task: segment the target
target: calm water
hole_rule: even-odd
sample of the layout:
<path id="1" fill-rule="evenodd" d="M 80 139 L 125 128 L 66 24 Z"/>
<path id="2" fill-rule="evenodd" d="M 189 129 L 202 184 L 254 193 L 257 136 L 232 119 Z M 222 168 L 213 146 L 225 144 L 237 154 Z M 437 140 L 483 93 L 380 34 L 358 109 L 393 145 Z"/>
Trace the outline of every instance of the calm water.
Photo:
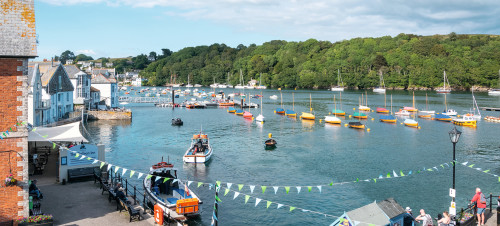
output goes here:
<path id="1" fill-rule="evenodd" d="M 217 180 L 247 185 L 314 185 L 373 178 L 395 171 L 413 171 L 438 165 L 452 160 L 452 146 L 447 132 L 454 127 L 449 123 L 418 119 L 422 129 L 409 128 L 399 124 L 386 124 L 378 122 L 378 115 L 372 112 L 368 115 L 376 119 L 364 121 L 371 132 L 350 129 L 343 126 L 326 125 L 318 120 L 313 123 L 292 119 L 272 113 L 280 104 L 280 100 L 270 100 L 269 95 L 280 94 L 278 90 L 264 90 L 263 109 L 266 121 L 263 126 L 229 113 L 224 109 L 183 109 L 157 108 L 151 105 L 132 104 L 126 105 L 133 110 L 133 119 L 131 123 L 104 121 L 90 122 L 88 128 L 94 142 L 105 144 L 107 148 L 106 161 L 130 169 L 146 172 L 152 164 L 160 161 L 162 156 L 167 157 L 180 169 L 180 178 L 213 183 Z M 259 186 L 255 187 L 254 196 L 268 200 L 338 216 L 348 211 L 378 200 L 393 197 L 404 207 L 409 206 L 415 211 L 423 207 L 434 216 L 448 208 L 451 199 L 448 195 L 452 182 L 452 167 L 406 177 L 367 183 L 353 183 L 322 188 L 322 193 L 302 190 L 299 195 L 293 187 L 288 195 L 281 187 L 276 196 L 271 186 L 263 195 Z M 245 205 L 243 194 L 233 201 L 233 193 L 226 196 L 221 195 L 222 202 L 219 207 L 219 218 L 221 225 L 302 225 L 306 224 L 326 225 L 337 219 L 296 210 L 290 213 L 287 208 L 276 209 L 275 203 L 267 210 L 265 201 L 254 207 L 254 198 Z M 498 133 L 500 125 L 479 120 L 477 129 L 458 127 L 463 133 L 457 147 L 457 160 L 471 162 L 484 169 L 490 169 L 492 173 L 500 174 Z M 462 166 L 457 166 L 457 206 L 462 208 L 473 195 L 475 186 L 481 187 L 485 193 L 499 194 L 497 178 Z M 301 90 L 294 91 L 284 90 L 283 95 L 284 109 L 292 109 L 292 92 L 295 92 L 295 109 L 298 113 L 309 110 L 309 94 L 312 93 L 312 105 L 318 119 L 332 111 L 334 92 Z M 186 165 L 182 163 L 182 156 L 189 145 L 191 136 L 202 128 L 209 135 L 214 151 L 213 159 L 206 165 Z M 210 225 L 214 198 L 214 191 L 192 185 L 192 189 L 204 200 L 202 217 L 189 223 L 195 225 Z M 453 93 L 447 96 L 448 106 L 461 114 L 473 106 L 471 93 Z M 395 112 L 400 107 L 412 105 L 412 93 L 404 91 L 387 91 L 387 105 L 389 109 L 391 93 Z M 363 92 L 347 91 L 342 93 L 342 109 L 351 115 Z M 500 97 L 491 97 L 484 93 L 477 93 L 476 98 L 479 106 L 500 107 Z M 444 109 L 444 95 L 429 92 L 428 107 L 439 112 Z M 384 96 L 368 91 L 368 105 L 374 109 L 384 105 Z M 272 151 L 265 151 L 263 143 L 270 132 L 278 142 L 278 148 Z M 416 108 L 425 109 L 425 92 L 415 92 Z M 181 117 L 185 124 L 181 127 L 170 126 L 172 117 Z M 489 115 L 498 116 L 495 112 L 482 112 L 483 116 Z M 261 109 L 251 110 L 256 116 Z M 246 186 L 242 192 L 251 194 Z M 135 180 L 138 185 L 142 182 Z"/>

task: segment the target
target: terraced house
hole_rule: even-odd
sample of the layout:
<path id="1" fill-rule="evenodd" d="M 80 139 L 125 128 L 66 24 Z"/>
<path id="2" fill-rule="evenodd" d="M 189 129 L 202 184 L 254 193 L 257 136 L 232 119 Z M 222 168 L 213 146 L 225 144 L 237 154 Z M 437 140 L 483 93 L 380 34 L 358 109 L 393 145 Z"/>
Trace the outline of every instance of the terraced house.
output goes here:
<path id="1" fill-rule="evenodd" d="M 66 71 L 63 66 L 60 64 L 56 66 L 49 67 L 46 72 L 42 72 L 41 80 L 43 89 L 42 90 L 42 101 L 49 102 L 46 104 L 50 105 L 50 108 L 44 110 L 42 114 L 42 124 L 48 124 L 53 123 L 61 119 L 69 117 L 69 113 L 73 111 L 73 96 L 74 88 L 70 80 Z"/>

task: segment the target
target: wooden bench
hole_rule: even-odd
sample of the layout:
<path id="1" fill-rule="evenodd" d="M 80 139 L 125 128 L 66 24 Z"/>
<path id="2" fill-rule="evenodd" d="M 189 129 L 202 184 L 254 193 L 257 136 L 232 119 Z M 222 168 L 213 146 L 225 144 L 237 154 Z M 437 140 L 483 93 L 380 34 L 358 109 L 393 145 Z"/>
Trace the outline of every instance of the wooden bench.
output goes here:
<path id="1" fill-rule="evenodd" d="M 123 209 L 124 210 L 128 211 L 130 218 L 129 217 L 129 222 L 133 221 L 131 220 L 137 218 L 138 222 L 139 221 L 141 220 L 141 216 L 139 206 L 135 207 L 131 205 L 125 201 L 121 199 L 116 200 L 119 202 L 120 206 L 120 213 Z"/>
<path id="2" fill-rule="evenodd" d="M 94 167 L 85 167 L 87 168 L 82 168 L 68 169 L 68 182 L 72 179 L 76 178 L 89 177 L 94 175 Z"/>

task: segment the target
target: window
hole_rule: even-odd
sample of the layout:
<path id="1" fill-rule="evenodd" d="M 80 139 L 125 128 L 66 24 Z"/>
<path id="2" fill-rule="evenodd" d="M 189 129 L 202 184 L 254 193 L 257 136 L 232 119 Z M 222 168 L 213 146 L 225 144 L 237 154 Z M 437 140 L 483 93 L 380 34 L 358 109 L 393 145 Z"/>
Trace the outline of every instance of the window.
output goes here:
<path id="1" fill-rule="evenodd" d="M 59 84 L 58 85 L 60 91 L 62 88 L 62 79 L 60 75 L 59 74 L 58 79 Z"/>
<path id="2" fill-rule="evenodd" d="M 86 86 L 89 86 L 89 79 L 84 80 L 86 81 Z"/>
<path id="3" fill-rule="evenodd" d="M 84 97 L 83 93 L 83 89 L 81 88 L 77 88 L 77 97 Z"/>
<path id="4" fill-rule="evenodd" d="M 61 101 L 61 94 L 60 92 L 57 96 L 57 100 L 60 101 Z"/>
<path id="5" fill-rule="evenodd" d="M 67 94 L 66 97 L 67 97 L 66 100 L 67 101 L 69 102 L 70 98 L 70 92 L 65 93 Z"/>

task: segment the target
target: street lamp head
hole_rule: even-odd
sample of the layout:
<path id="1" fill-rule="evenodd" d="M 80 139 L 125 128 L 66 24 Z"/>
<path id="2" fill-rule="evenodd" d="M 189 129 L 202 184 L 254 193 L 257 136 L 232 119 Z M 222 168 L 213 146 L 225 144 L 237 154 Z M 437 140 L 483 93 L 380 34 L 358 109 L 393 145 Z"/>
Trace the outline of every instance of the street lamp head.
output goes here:
<path id="1" fill-rule="evenodd" d="M 454 127 L 450 132 L 449 130 L 449 134 L 451 142 L 455 144 L 459 141 L 460 136 L 462 132 L 456 129 L 456 127 Z"/>

